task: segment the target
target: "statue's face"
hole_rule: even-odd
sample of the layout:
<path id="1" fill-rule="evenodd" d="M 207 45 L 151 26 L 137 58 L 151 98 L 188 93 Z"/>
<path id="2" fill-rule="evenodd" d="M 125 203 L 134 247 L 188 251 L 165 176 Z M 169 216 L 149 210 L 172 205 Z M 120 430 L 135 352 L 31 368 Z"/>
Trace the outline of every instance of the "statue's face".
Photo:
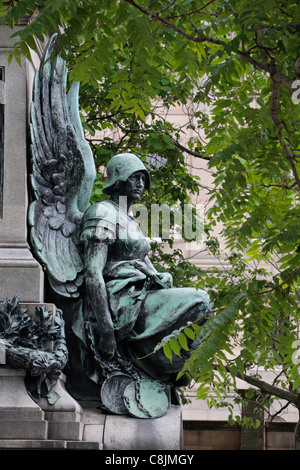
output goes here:
<path id="1" fill-rule="evenodd" d="M 127 197 L 129 201 L 136 201 L 140 199 L 144 191 L 146 179 L 144 172 L 140 171 L 136 171 L 138 172 L 133 173 L 126 181 L 123 186 L 122 191 L 122 195 Z"/>

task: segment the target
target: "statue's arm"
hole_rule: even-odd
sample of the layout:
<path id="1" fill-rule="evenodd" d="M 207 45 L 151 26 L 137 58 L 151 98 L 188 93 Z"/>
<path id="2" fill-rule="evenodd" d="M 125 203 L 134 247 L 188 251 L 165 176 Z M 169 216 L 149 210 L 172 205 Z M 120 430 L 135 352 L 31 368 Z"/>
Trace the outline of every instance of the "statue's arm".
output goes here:
<path id="1" fill-rule="evenodd" d="M 171 274 L 167 272 L 162 273 L 157 271 L 156 269 L 150 260 L 148 256 L 146 256 L 144 260 L 145 264 L 146 264 L 150 271 L 154 272 L 160 279 L 163 282 L 170 288 L 173 286 L 173 279 Z"/>
<path id="2" fill-rule="evenodd" d="M 112 320 L 108 303 L 106 287 L 103 276 L 103 272 L 107 259 L 107 253 L 108 247 L 105 243 L 92 239 L 85 244 L 84 257 L 85 287 L 85 315 L 87 320 L 89 320 L 95 332 L 96 345 L 100 354 L 101 354 L 107 359 L 112 359 L 116 349 L 116 342 Z"/>
<path id="3" fill-rule="evenodd" d="M 148 256 L 146 256 L 144 260 L 144 261 L 146 265 L 150 270 L 151 271 L 154 273 L 158 273 L 152 262 L 150 260 Z"/>

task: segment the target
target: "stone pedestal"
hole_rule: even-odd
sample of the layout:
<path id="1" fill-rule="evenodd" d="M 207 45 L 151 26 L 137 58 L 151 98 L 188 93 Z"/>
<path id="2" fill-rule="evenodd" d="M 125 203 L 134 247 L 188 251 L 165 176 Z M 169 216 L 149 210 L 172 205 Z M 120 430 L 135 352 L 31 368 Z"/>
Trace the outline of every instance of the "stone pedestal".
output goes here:
<path id="1" fill-rule="evenodd" d="M 2 143 L 1 162 L 3 182 L 0 188 L 1 194 L 0 200 L 2 205 L 0 212 L 0 302 L 7 298 L 18 297 L 20 301 L 29 302 L 43 302 L 43 272 L 41 267 L 32 255 L 27 242 L 28 233 L 27 228 L 27 212 L 28 206 L 27 177 L 27 138 L 28 116 L 27 90 L 28 76 L 33 74 L 23 56 L 21 60 L 21 68 L 14 59 L 8 66 L 8 50 L 13 47 L 15 40 L 10 38 L 14 31 L 7 26 L 0 26 L 0 67 L 3 72 L 4 80 L 1 81 L 1 99 L 4 110 L 4 138 Z"/>
<path id="2" fill-rule="evenodd" d="M 29 397 L 24 383 L 25 371 L 17 369 L 0 368 L 0 449 L 56 449 L 79 450 L 105 450 L 112 451 L 135 450 L 182 450 L 182 430 L 181 407 L 171 406 L 163 417 L 156 419 L 141 419 L 117 415 L 107 415 L 99 409 L 99 403 L 93 402 L 83 402 L 79 403 L 69 395 L 65 388 L 65 376 L 62 374 L 54 388 L 59 397 L 53 406 L 43 397 L 36 403 Z"/>
<path id="3" fill-rule="evenodd" d="M 183 433 L 182 428 L 181 407 L 177 406 L 171 406 L 163 417 L 155 419 L 143 419 L 133 418 L 129 416 L 118 416 L 110 415 L 106 416 L 103 441 L 103 450 L 182 450 Z"/>
<path id="4" fill-rule="evenodd" d="M 46 439 L 48 434 L 48 423 L 45 419 L 45 415 L 43 411 L 29 396 L 24 384 L 25 371 L 6 368 L 0 368 L 0 439 Z"/>
<path id="5" fill-rule="evenodd" d="M 45 398 L 41 398 L 38 402 L 38 404 L 45 413 L 45 417 L 48 422 L 48 439 L 71 440 L 81 441 L 83 437 L 82 409 L 78 402 L 69 395 L 65 388 L 65 376 L 62 374 L 54 388 L 55 391 L 59 396 L 58 400 L 51 406 Z"/>
<path id="6" fill-rule="evenodd" d="M 62 374 L 54 388 L 59 397 L 55 404 L 51 405 L 44 397 L 35 403 L 28 394 L 24 382 L 26 372 L 24 370 L 1 367 L 0 372 L 0 449 L 91 449 L 98 450 L 103 448 L 103 427 L 96 426 L 100 419 L 103 423 L 103 415 L 93 417 L 91 427 L 88 418 L 84 419 L 82 407 L 68 393 L 65 388 L 65 376 Z"/>

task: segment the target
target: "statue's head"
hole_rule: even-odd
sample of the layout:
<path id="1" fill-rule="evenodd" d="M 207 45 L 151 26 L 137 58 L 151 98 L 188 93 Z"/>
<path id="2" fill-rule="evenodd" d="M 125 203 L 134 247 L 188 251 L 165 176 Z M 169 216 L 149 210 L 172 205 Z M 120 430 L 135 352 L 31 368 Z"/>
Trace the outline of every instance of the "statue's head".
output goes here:
<path id="1" fill-rule="evenodd" d="M 115 156 L 111 158 L 107 165 L 106 169 L 107 175 L 107 183 L 103 190 L 103 194 L 111 195 L 117 191 L 121 183 L 125 183 L 131 175 L 137 172 L 143 172 L 145 175 L 145 189 L 150 189 L 150 176 L 146 168 L 140 159 L 136 155 L 128 153 L 123 153 Z"/>

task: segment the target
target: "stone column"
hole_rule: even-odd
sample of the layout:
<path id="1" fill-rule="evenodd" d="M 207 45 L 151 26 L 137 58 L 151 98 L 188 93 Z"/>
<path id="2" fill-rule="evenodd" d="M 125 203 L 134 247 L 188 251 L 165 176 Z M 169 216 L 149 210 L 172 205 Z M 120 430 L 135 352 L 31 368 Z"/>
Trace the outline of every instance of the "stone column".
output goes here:
<path id="1" fill-rule="evenodd" d="M 9 51 L 14 47 L 15 39 L 10 36 L 25 24 L 21 24 L 12 29 L 7 26 L 0 26 L 0 176 L 0 302 L 17 297 L 20 303 L 28 309 L 28 313 L 33 317 L 36 306 L 44 305 L 44 276 L 42 267 L 32 255 L 28 241 L 27 217 L 29 201 L 28 185 L 29 149 L 28 135 L 29 125 L 29 105 L 31 101 L 32 85 L 35 69 L 21 54 L 21 66 L 14 59 L 8 64 Z M 56 385 L 59 391 L 58 398 L 55 406 L 48 406 L 45 399 L 36 404 L 28 393 L 24 381 L 26 369 L 9 368 L 6 363 L 5 348 L 0 340 L 0 448 L 26 448 L 46 445 L 46 441 L 51 445 L 57 441 L 59 446 L 66 447 L 66 439 L 82 440 L 83 428 L 81 421 L 81 408 L 61 385 L 61 377 Z M 54 304 L 48 304 L 47 309 L 55 314 L 56 310 Z"/>
<path id="2" fill-rule="evenodd" d="M 241 450 L 265 450 L 265 438 L 264 417 L 264 413 L 263 409 L 259 407 L 259 404 L 250 401 L 242 407 L 242 416 L 256 419 L 260 421 L 259 427 L 255 428 L 248 426 L 243 426 L 241 430 Z"/>
<path id="3" fill-rule="evenodd" d="M 0 91 L 0 105 L 3 118 L 0 122 L 2 134 L 2 139 L 0 138 L 1 193 L 0 202 L 1 206 L 0 211 L 0 301 L 17 296 L 21 302 L 43 302 L 43 272 L 41 267 L 32 255 L 28 243 L 27 219 L 28 201 L 27 185 L 28 174 L 27 170 L 28 164 L 28 146 L 27 137 L 28 121 L 27 88 L 29 68 L 25 58 L 21 56 L 21 68 L 14 59 L 8 66 L 8 50 L 13 47 L 15 40 L 10 38 L 14 31 L 23 26 L 19 26 L 14 29 L 4 26 L 0 26 L 0 68 L 1 72 Z"/>

